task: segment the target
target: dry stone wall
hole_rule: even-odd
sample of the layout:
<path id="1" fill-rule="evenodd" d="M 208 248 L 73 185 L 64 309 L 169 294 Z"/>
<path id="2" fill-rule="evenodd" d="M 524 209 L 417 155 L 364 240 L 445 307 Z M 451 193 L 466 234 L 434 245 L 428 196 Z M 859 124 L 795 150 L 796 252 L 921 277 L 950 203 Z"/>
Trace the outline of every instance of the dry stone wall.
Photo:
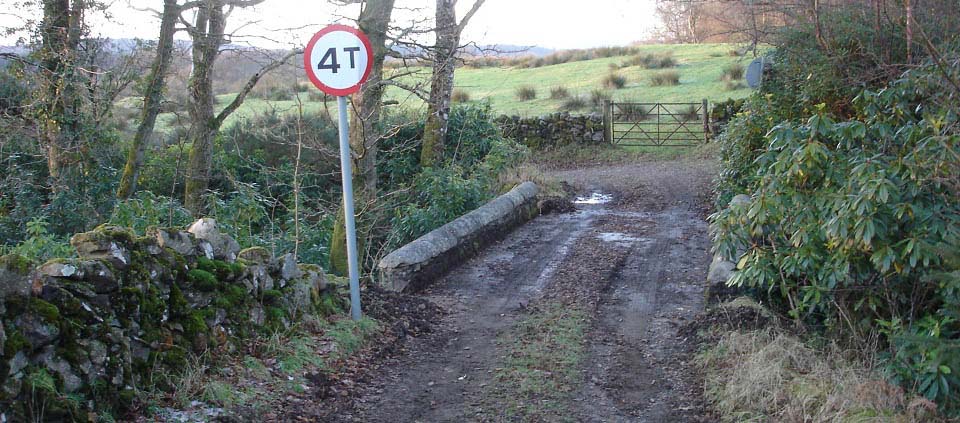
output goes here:
<path id="1" fill-rule="evenodd" d="M 184 367 L 190 355 L 204 353 L 221 354 L 239 350 L 243 341 L 287 327 L 306 313 L 320 313 L 321 297 L 328 288 L 321 268 L 297 263 L 292 255 L 275 258 L 266 248 L 241 249 L 235 240 L 219 231 L 213 219 L 200 219 L 188 229 L 155 229 L 149 236 L 139 237 L 124 228 L 104 226 L 71 238 L 79 258 L 53 260 L 38 266 L 17 255 L 0 256 L 0 414 L 3 421 L 33 421 L 41 404 L 45 419 L 70 421 L 103 410 L 122 410 L 133 402 L 136 387 L 164 382 L 150 377 Z"/>
<path id="2" fill-rule="evenodd" d="M 575 115 L 564 112 L 532 118 L 522 118 L 518 116 L 502 116 L 496 119 L 504 137 L 513 139 L 533 149 L 573 144 L 597 145 L 605 142 L 605 127 L 601 114 Z"/>

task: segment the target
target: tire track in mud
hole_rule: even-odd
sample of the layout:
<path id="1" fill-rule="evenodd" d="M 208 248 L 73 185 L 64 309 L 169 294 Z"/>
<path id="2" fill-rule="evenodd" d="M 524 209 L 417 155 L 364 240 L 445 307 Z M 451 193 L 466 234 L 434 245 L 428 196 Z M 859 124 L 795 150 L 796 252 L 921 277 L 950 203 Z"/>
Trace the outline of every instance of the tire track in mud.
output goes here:
<path id="1" fill-rule="evenodd" d="M 381 376 L 381 384 L 369 391 L 359 406 L 355 421 L 388 422 L 411 422 L 466 421 L 475 420 L 481 406 L 483 390 L 491 383 L 492 371 L 497 361 L 496 340 L 499 333 L 514 324 L 530 302 L 539 296 L 581 234 L 589 228 L 589 220 L 573 214 L 542 216 L 511 233 L 503 240 L 447 275 L 421 294 L 449 312 L 438 335 L 411 341 L 406 354 L 395 363 L 387 373 Z"/>
<path id="2" fill-rule="evenodd" d="M 690 348 L 676 329 L 702 309 L 704 279 L 709 259 L 707 229 L 699 206 L 707 192 L 714 166 L 703 161 L 683 160 L 577 170 L 557 173 L 586 196 L 594 192 L 614 194 L 612 204 L 580 205 L 576 213 L 542 216 L 520 228 L 440 280 L 422 294 L 448 311 L 438 331 L 427 337 L 408 341 L 405 353 L 384 366 L 375 383 L 360 389 L 351 414 L 340 416 L 339 421 L 401 422 L 501 421 L 501 414 L 483 400 L 504 353 L 498 349 L 497 338 L 524 317 L 530 304 L 559 293 L 566 277 L 578 266 L 610 276 L 586 295 L 596 295 L 582 370 L 582 385 L 574 388 L 567 408 L 575 421 L 701 421 L 704 412 L 699 380 L 690 362 Z"/>

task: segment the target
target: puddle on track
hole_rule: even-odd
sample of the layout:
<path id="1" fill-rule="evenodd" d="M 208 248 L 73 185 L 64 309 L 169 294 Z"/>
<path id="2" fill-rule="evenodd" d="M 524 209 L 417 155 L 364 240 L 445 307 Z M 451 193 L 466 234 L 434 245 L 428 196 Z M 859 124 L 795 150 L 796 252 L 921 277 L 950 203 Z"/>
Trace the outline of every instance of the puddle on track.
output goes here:
<path id="1" fill-rule="evenodd" d="M 645 238 L 641 238 L 630 236 L 626 234 L 617 232 L 602 232 L 597 234 L 597 238 L 604 242 L 613 243 L 623 247 L 628 247 L 636 243 L 643 242 L 648 242 L 652 240 Z"/>
<path id="2" fill-rule="evenodd" d="M 588 205 L 604 204 L 613 200 L 613 196 L 609 194 L 605 194 L 597 192 L 593 192 L 589 197 L 578 197 L 574 200 L 574 204 L 590 204 Z"/>

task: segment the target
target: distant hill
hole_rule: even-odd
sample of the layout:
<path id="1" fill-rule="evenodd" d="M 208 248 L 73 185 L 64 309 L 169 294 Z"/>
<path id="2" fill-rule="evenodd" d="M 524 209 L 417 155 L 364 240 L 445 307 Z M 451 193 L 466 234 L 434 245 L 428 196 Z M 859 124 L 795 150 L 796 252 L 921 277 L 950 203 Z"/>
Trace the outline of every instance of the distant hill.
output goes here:
<path id="1" fill-rule="evenodd" d="M 469 55 L 478 56 L 511 57 L 528 56 L 539 57 L 543 57 L 556 52 L 556 50 L 535 46 L 525 46 L 506 44 L 494 44 L 496 45 L 469 46 L 464 49 L 464 53 Z"/>

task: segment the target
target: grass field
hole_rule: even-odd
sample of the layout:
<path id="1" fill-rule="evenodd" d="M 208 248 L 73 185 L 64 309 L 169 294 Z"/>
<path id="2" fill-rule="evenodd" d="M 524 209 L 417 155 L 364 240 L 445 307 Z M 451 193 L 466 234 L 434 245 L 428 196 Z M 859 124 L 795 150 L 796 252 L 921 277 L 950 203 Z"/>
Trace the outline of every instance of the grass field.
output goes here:
<path id="1" fill-rule="evenodd" d="M 752 57 L 730 55 L 737 46 L 730 44 L 699 44 L 695 45 L 652 45 L 639 47 L 641 54 L 670 55 L 676 62 L 675 66 L 665 69 L 646 69 L 640 66 L 623 66 L 632 56 L 619 56 L 533 68 L 461 68 L 457 70 L 455 84 L 457 90 L 468 94 L 471 102 L 489 101 L 496 113 L 526 116 L 536 116 L 560 111 L 563 100 L 550 98 L 550 88 L 563 87 L 573 96 L 582 96 L 589 105 L 573 113 L 587 113 L 595 109 L 589 103 L 589 96 L 597 89 L 606 93 L 615 101 L 660 102 L 698 102 L 704 99 L 714 101 L 744 97 L 752 91 L 748 88 L 728 89 L 721 80 L 724 67 L 734 64 L 747 65 Z M 228 118 L 225 127 L 238 120 L 271 110 L 281 113 L 295 113 L 298 106 L 296 100 L 271 101 L 249 97 L 241 108 Z M 424 109 L 424 103 L 417 97 L 396 87 L 388 87 L 386 98 L 398 101 L 397 107 Z M 651 75 L 666 71 L 676 71 L 680 76 L 678 85 L 654 86 L 650 80 Z M 430 68 L 412 69 L 414 73 L 399 79 L 410 85 L 427 80 Z M 603 81 L 612 71 L 626 78 L 626 84 L 620 89 L 604 88 Z M 311 101 L 307 93 L 301 93 L 305 113 L 315 113 L 325 110 L 322 101 Z M 166 131 L 176 124 L 176 118 L 171 112 L 160 116 L 157 130 Z M 531 100 L 520 100 L 516 94 L 517 89 L 524 86 L 535 88 L 537 96 Z M 221 107 L 233 97 L 229 94 L 218 96 L 218 102 Z M 336 101 L 330 101 L 327 106 L 334 118 L 336 114 Z M 407 74 L 411 69 L 403 69 Z"/>
<path id="2" fill-rule="evenodd" d="M 659 54 L 670 54 L 678 62 L 675 67 L 668 69 L 647 69 L 637 66 L 621 68 L 615 71 L 627 79 L 626 85 L 620 89 L 603 89 L 602 80 L 611 73 L 611 64 L 621 65 L 630 57 L 622 56 L 529 69 L 460 69 L 456 75 L 456 87 L 469 93 L 472 101 L 485 99 L 490 101 L 496 111 L 506 114 L 518 114 L 522 116 L 535 116 L 559 110 L 562 100 L 549 99 L 550 89 L 554 87 L 564 87 L 573 95 L 589 96 L 592 91 L 599 89 L 606 91 L 615 100 L 645 102 L 698 102 L 704 98 L 713 101 L 744 97 L 752 90 L 746 87 L 728 92 L 720 78 L 724 67 L 733 63 L 740 63 L 745 67 L 751 58 L 732 57 L 727 53 L 736 47 L 728 44 L 703 44 L 699 45 L 653 45 L 640 47 L 642 53 Z M 649 79 L 652 74 L 668 70 L 679 71 L 681 84 L 672 86 L 652 86 Z M 537 88 L 537 99 L 522 102 L 515 96 L 517 88 L 526 85 Z"/>

